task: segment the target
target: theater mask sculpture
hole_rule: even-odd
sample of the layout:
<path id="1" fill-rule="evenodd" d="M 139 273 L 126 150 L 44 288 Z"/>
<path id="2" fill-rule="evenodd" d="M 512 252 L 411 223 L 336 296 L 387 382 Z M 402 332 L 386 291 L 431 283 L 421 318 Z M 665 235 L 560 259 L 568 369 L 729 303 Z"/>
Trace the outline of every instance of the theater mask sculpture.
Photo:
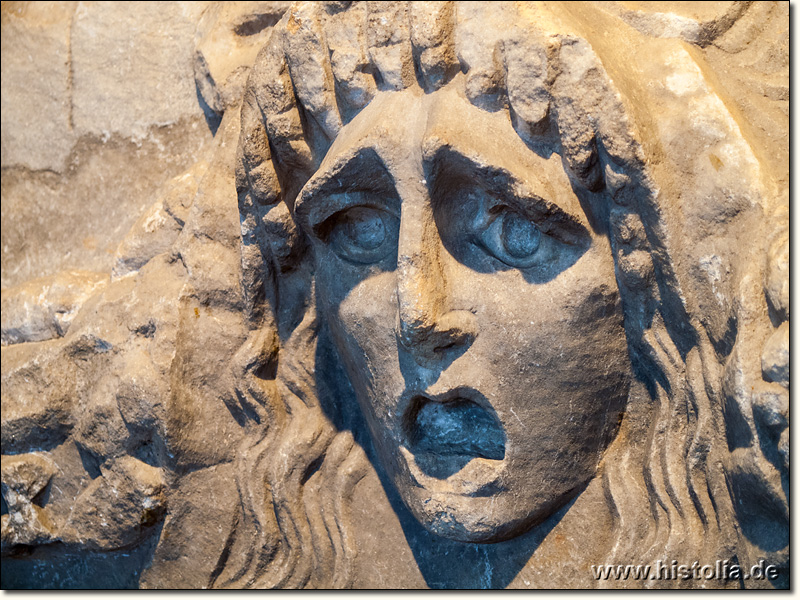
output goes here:
<path id="1" fill-rule="evenodd" d="M 739 2 L 705 28 L 667 30 L 612 3 L 567 4 L 383 3 L 297 3 L 286 13 L 252 67 L 240 107 L 226 108 L 216 151 L 175 245 L 140 269 L 136 282 L 118 276 L 90 301 L 73 323 L 57 352 L 76 354 L 79 341 L 104 361 L 152 376 L 151 395 L 165 397 L 122 443 L 112 466 L 78 422 L 76 443 L 97 453 L 106 478 L 131 477 L 164 512 L 161 476 L 229 462 L 234 472 L 214 485 L 235 485 L 239 500 L 226 522 L 223 544 L 209 564 L 204 585 L 223 587 L 375 587 L 363 567 L 387 518 L 401 524 L 407 542 L 398 555 L 411 556 L 427 584 L 471 587 L 592 585 L 590 564 L 681 560 L 788 563 L 788 368 L 780 361 L 789 318 L 784 173 L 759 156 L 685 44 L 708 45 L 751 9 Z M 177 315 L 157 316 L 154 340 L 173 349 L 169 359 L 122 336 L 110 358 L 91 326 L 132 284 L 146 290 L 166 275 L 176 282 Z M 187 525 L 168 520 L 145 578 L 148 586 L 170 581 L 167 559 Z M 204 409 L 216 402 L 236 424 L 217 450 L 200 442 Z M 164 450 L 144 477 L 118 466 L 146 438 Z M 444 573 L 447 553 L 481 561 L 488 575 Z M 40 535 L 38 543 L 77 543 L 80 521 L 71 516 L 62 530 Z M 114 395 L 124 415 L 132 401 L 126 374 Z M 358 523 L 350 508 L 359 502 L 375 507 Z M 625 35 L 612 42 L 601 32 L 624 27 Z"/>
<path id="2" fill-rule="evenodd" d="M 611 251 L 607 236 L 593 232 L 558 155 L 544 144 L 539 155 L 517 137 L 505 112 L 488 113 L 472 106 L 464 96 L 464 76 L 427 95 L 420 88 L 385 94 L 377 98 L 340 132 L 317 171 L 303 189 L 294 209 L 313 242 L 317 295 L 364 412 L 382 463 L 406 504 L 425 527 L 440 535 L 465 541 L 494 541 L 519 533 L 563 504 L 591 478 L 617 424 L 627 396 L 629 365 Z"/>

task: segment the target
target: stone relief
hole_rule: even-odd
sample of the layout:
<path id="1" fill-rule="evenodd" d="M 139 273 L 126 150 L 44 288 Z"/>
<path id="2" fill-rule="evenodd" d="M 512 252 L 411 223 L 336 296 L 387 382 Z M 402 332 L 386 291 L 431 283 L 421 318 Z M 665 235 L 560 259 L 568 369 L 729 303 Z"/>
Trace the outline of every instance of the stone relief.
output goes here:
<path id="1" fill-rule="evenodd" d="M 636 3 L 303 2 L 299 3 L 208 3 L 196 24 L 194 70 L 197 93 L 215 122 L 213 139 L 190 167 L 166 183 L 117 247 L 109 272 L 68 269 L 2 289 L 2 546 L 5 587 L 97 587 L 98 573 L 115 568 L 102 587 L 195 588 L 608 588 L 789 587 L 788 2 Z M 748 572 L 760 563 L 764 577 L 675 575 L 676 566 L 711 565 Z M 604 565 L 649 565 L 654 577 L 597 576 Z"/>

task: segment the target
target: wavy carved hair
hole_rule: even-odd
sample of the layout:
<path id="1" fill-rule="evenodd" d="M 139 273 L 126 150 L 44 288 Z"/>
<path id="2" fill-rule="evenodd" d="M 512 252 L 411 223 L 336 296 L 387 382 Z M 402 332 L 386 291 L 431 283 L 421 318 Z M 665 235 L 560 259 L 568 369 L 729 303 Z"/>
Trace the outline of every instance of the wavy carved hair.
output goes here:
<path id="1" fill-rule="evenodd" d="M 241 222 L 243 279 L 250 335 L 234 360 L 235 397 L 249 417 L 252 433 L 238 453 L 237 479 L 242 508 L 212 583 L 218 587 L 348 587 L 355 552 L 347 510 L 356 484 L 368 470 L 367 457 L 349 430 L 339 430 L 327 415 L 314 370 L 320 322 L 315 310 L 313 272 L 304 236 L 293 220 L 293 199 L 318 166 L 336 135 L 378 93 L 417 85 L 430 92 L 462 76 L 467 98 L 480 109 L 508 111 L 516 132 L 528 143 L 546 135 L 558 140 L 561 157 L 577 193 L 603 197 L 603 213 L 614 256 L 631 359 L 637 381 L 616 438 L 608 448 L 599 471 L 615 530 L 608 563 L 729 558 L 737 553 L 729 519 L 731 501 L 721 463 L 725 447 L 722 380 L 718 364 L 731 348 L 712 343 L 698 315 L 686 308 L 665 230 L 664 207 L 624 102 L 592 46 L 580 35 L 548 31 L 546 25 L 521 25 L 494 3 L 489 11 L 469 3 L 331 2 L 295 4 L 276 27 L 251 70 L 242 105 L 236 177 Z"/>

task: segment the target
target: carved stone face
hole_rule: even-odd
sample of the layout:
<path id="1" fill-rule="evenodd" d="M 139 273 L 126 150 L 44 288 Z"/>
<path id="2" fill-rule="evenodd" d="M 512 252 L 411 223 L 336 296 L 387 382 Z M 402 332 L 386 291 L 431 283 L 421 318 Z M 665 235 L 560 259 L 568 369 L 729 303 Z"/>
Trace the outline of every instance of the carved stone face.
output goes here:
<path id="1" fill-rule="evenodd" d="M 497 541 L 517 535 L 563 506 L 591 479 L 620 418 L 628 392 L 630 370 L 611 249 L 606 236 L 595 232 L 570 184 L 559 155 L 533 152 L 514 132 L 507 112 L 490 113 L 474 107 L 461 95 L 460 79 L 430 95 L 414 89 L 379 94 L 337 137 L 320 168 L 299 194 L 296 213 L 314 242 L 318 300 L 347 369 L 382 463 L 407 506 L 427 530 L 461 541 Z"/>

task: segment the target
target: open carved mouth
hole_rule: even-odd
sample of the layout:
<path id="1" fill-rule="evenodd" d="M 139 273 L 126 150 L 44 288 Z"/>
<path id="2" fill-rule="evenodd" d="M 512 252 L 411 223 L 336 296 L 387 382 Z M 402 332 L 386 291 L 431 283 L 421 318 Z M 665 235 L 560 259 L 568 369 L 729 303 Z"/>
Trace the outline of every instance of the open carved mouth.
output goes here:
<path id="1" fill-rule="evenodd" d="M 459 471 L 474 458 L 480 458 L 501 461 L 505 455 L 505 433 L 494 411 L 488 410 L 471 400 L 459 397 L 441 401 L 419 396 L 413 399 L 406 414 L 405 427 L 410 450 L 414 455 L 417 466 L 427 475 L 443 480 Z"/>

